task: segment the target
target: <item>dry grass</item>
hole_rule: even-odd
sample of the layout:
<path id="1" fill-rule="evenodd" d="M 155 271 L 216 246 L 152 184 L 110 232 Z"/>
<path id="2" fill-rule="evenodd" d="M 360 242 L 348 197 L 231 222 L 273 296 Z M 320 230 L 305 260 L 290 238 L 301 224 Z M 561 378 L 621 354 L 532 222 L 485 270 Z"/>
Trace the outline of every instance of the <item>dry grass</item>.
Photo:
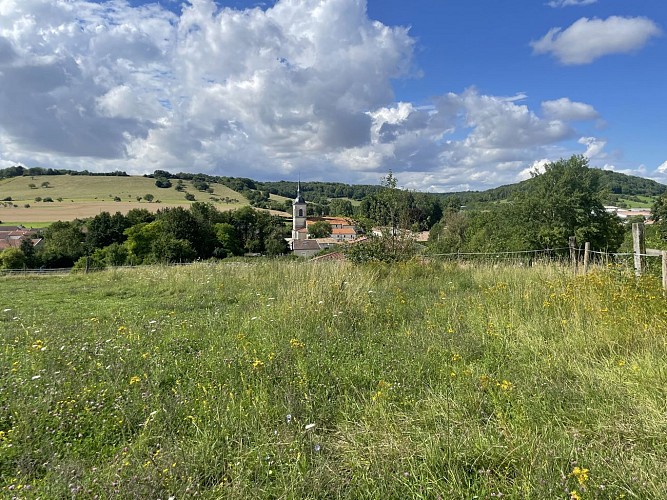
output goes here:
<path id="1" fill-rule="evenodd" d="M 9 223 L 34 224 L 94 216 L 103 211 L 125 213 L 134 208 L 142 208 L 154 211 L 167 206 L 180 206 L 187 207 L 192 203 L 184 199 L 186 192 L 194 194 L 197 201 L 214 203 L 218 209 L 234 209 L 247 205 L 247 200 L 240 194 L 221 184 L 211 184 L 214 193 L 198 192 L 189 181 L 184 181 L 185 192 L 175 191 L 176 180 L 171 188 L 163 189 L 156 187 L 154 179 L 137 176 L 119 177 L 77 176 L 59 175 L 53 176 L 18 177 L 0 180 L 0 200 L 11 196 L 9 206 L 0 207 L 0 218 L 5 224 Z M 151 193 L 156 201 L 149 203 L 144 200 L 137 201 L 137 197 L 142 197 Z M 43 198 L 50 197 L 54 202 L 35 201 L 36 197 Z M 225 198 L 239 200 L 235 203 L 224 203 Z M 43 182 L 48 182 L 50 187 L 42 187 Z M 122 201 L 113 201 L 117 197 Z"/>

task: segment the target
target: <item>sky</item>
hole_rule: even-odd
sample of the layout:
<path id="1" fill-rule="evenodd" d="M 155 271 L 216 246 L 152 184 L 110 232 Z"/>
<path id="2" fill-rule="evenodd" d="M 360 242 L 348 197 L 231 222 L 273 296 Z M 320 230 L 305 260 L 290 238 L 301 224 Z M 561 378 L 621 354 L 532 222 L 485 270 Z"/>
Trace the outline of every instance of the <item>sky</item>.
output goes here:
<path id="1" fill-rule="evenodd" d="M 138 175 L 160 170 L 271 180 L 329 181 L 376 185 L 391 170 L 402 188 L 434 192 L 480 190 L 524 180 L 547 163 L 576 154 L 586 155 L 591 166 L 667 182 L 667 11 L 662 0 L 219 0 L 161 1 L 0 0 L 0 167 L 23 165 L 101 172 L 119 170 Z"/>

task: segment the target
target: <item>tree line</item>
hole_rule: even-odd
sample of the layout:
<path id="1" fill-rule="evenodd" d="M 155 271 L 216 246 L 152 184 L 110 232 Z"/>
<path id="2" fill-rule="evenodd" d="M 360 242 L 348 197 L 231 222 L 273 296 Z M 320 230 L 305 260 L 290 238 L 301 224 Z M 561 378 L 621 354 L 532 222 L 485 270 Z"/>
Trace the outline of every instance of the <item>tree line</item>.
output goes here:
<path id="1" fill-rule="evenodd" d="M 567 247 L 569 237 L 575 236 L 579 242 L 590 242 L 594 250 L 617 251 L 627 238 L 627 226 L 614 214 L 607 212 L 603 204 L 603 186 L 608 178 L 603 171 L 589 167 L 587 159 L 580 155 L 547 164 L 543 173 L 536 173 L 505 199 L 476 208 L 462 206 L 460 198 L 431 196 L 397 188 L 397 178 L 390 172 L 376 189 L 354 206 L 347 198 L 308 203 L 309 216 L 338 215 L 353 218 L 357 227 L 369 237 L 364 244 L 347 246 L 350 259 L 357 261 L 379 260 L 394 261 L 409 258 L 417 252 L 436 254 L 563 249 Z M 46 243 L 36 252 L 26 245 L 2 253 L 3 267 L 20 264 L 30 267 L 49 267 L 131 265 L 164 262 L 187 262 L 197 259 L 222 258 L 249 253 L 276 255 L 286 253 L 289 228 L 285 219 L 251 207 L 222 212 L 210 204 L 195 202 L 188 208 L 165 208 L 153 214 L 144 209 L 133 209 L 125 215 L 104 212 L 89 220 L 55 223 L 41 232 Z M 654 228 L 650 237 L 667 242 L 667 198 L 664 194 L 653 207 Z M 413 233 L 430 229 L 428 244 L 421 246 L 415 243 Z M 260 198 L 267 199 L 270 193 L 256 189 L 260 186 L 249 179 L 242 182 L 248 191 L 263 193 Z M 174 174 L 157 170 L 153 177 L 165 180 L 175 179 Z M 208 182 L 208 177 L 188 173 L 188 180 Z M 281 210 L 291 211 L 292 200 L 288 199 L 282 205 Z"/>
<path id="2" fill-rule="evenodd" d="M 200 259 L 224 258 L 252 253 L 278 255 L 286 253 L 288 249 L 285 239 L 289 232 L 283 219 L 246 206 L 234 211 L 219 211 L 212 204 L 195 202 L 187 209 L 180 207 L 168 207 L 152 213 L 145 209 L 132 209 L 127 214 L 103 212 L 90 219 L 67 222 L 57 221 L 37 234 L 44 238 L 44 244 L 36 250 L 28 240 L 22 242 L 21 247 L 8 249 L 0 254 L 2 267 L 14 269 L 26 268 L 103 268 L 109 266 L 188 262 Z"/>

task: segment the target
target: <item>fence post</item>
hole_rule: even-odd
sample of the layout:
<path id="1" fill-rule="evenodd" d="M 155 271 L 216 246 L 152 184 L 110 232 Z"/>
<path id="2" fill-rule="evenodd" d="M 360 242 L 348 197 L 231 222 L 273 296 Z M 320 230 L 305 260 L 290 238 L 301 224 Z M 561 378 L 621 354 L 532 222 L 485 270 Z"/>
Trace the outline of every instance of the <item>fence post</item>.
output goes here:
<path id="1" fill-rule="evenodd" d="M 584 270 L 584 274 L 587 274 L 589 265 L 590 253 L 590 242 L 585 242 L 584 253 L 584 260 L 583 264 Z"/>
<path id="2" fill-rule="evenodd" d="M 644 223 L 633 223 L 632 226 L 633 243 L 634 263 L 635 275 L 638 277 L 642 275 L 642 255 L 646 253 L 644 234 Z"/>
<path id="3" fill-rule="evenodd" d="M 667 251 L 662 250 L 661 254 L 662 260 L 662 280 L 663 290 L 667 290 Z"/>
<path id="4" fill-rule="evenodd" d="M 569 246 L 570 256 L 573 268 L 573 271 L 576 276 L 577 272 L 577 261 L 576 242 L 576 238 L 575 236 L 571 236 L 570 238 L 569 236 Z"/>

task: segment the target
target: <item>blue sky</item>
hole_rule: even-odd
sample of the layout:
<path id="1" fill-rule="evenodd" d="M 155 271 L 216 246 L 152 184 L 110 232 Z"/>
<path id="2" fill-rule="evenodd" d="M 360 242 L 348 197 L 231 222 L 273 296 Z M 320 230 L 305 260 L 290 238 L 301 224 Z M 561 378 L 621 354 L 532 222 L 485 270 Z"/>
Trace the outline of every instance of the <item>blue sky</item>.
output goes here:
<path id="1" fill-rule="evenodd" d="M 403 187 L 425 191 L 484 189 L 525 179 L 547 162 L 584 153 L 593 166 L 651 178 L 667 183 L 666 116 L 667 9 L 657 0 L 465 0 L 283 0 L 266 2 L 195 0 L 190 2 L 170 1 L 0 0 L 0 167 L 16 164 L 102 171 L 121 169 L 134 174 L 160 169 L 248 177 L 260 180 L 296 179 L 376 183 L 391 169 Z"/>

